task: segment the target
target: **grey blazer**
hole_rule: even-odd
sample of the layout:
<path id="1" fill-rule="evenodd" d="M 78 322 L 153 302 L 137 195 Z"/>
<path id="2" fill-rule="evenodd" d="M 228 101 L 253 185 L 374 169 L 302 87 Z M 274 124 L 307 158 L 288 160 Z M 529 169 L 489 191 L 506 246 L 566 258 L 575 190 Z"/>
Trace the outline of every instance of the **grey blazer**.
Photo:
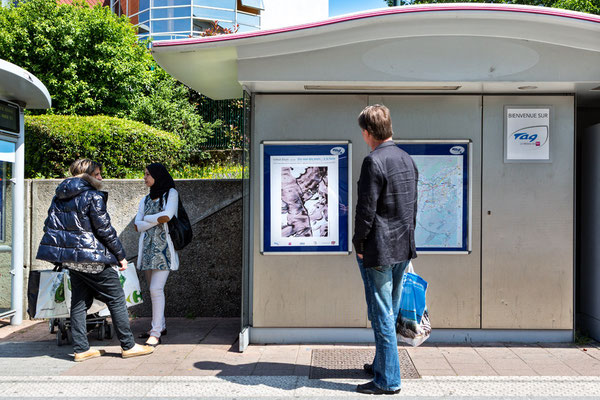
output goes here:
<path id="1" fill-rule="evenodd" d="M 360 177 L 358 183 L 358 196 L 355 219 L 355 231 L 353 239 L 353 243 L 357 252 L 363 255 L 363 263 L 365 267 L 373 267 L 392 264 L 416 258 L 416 253 L 414 233 L 416 223 L 418 170 L 412 158 L 404 151 L 399 148 L 391 140 L 382 143 L 363 160 Z"/>

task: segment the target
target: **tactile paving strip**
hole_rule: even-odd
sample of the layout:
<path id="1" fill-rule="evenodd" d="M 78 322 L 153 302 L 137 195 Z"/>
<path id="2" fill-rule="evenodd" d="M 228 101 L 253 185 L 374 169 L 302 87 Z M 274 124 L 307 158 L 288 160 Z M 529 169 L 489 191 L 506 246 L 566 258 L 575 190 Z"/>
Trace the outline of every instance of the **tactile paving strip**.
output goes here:
<path id="1" fill-rule="evenodd" d="M 374 357 L 375 349 L 312 349 L 311 366 L 309 376 L 310 379 L 345 378 L 352 379 L 368 379 L 372 377 L 363 370 L 364 363 L 371 363 Z M 398 349 L 402 379 L 417 379 L 421 378 L 406 350 Z"/>

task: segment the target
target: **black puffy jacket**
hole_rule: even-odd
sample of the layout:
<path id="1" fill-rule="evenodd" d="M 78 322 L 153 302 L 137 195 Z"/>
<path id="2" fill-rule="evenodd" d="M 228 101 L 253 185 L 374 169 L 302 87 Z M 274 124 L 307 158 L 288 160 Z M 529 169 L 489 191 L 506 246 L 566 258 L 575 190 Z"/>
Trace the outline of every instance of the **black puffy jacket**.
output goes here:
<path id="1" fill-rule="evenodd" d="M 36 258 L 54 263 L 65 262 L 95 262 L 115 265 L 120 260 L 125 259 L 125 252 L 115 230 L 112 226 L 106 207 L 107 193 L 99 191 L 99 181 L 86 174 L 66 179 L 57 187 L 55 195 L 50 206 L 44 228 L 45 233 L 41 241 Z"/>

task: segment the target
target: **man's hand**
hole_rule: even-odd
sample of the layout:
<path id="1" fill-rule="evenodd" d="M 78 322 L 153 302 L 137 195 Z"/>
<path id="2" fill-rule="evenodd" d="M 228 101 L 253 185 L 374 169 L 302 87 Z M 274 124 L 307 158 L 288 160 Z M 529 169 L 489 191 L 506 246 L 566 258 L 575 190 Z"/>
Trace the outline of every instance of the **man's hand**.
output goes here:
<path id="1" fill-rule="evenodd" d="M 128 264 L 126 259 L 122 259 L 124 260 L 119 261 L 120 266 L 119 271 L 123 271 L 127 269 L 128 268 Z"/>
<path id="2" fill-rule="evenodd" d="M 363 255 L 358 253 L 357 254 L 357 255 L 359 259 L 363 259 Z"/>

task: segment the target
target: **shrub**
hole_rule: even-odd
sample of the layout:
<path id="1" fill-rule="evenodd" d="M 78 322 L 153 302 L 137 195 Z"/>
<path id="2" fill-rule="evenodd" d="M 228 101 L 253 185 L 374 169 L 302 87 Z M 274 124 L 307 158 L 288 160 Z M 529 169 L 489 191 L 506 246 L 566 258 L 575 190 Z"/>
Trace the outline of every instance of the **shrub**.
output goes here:
<path id="1" fill-rule="evenodd" d="M 26 178 L 61 178 L 67 176 L 70 163 L 79 158 L 89 158 L 102 163 L 105 178 L 123 178 L 132 171 L 141 170 L 150 162 L 161 162 L 169 169 L 177 166 L 181 162 L 184 147 L 184 143 L 177 135 L 159 130 L 139 122 L 104 116 L 95 116 L 89 117 L 48 115 L 34 116 L 28 115 L 25 119 L 25 144 Z"/>

